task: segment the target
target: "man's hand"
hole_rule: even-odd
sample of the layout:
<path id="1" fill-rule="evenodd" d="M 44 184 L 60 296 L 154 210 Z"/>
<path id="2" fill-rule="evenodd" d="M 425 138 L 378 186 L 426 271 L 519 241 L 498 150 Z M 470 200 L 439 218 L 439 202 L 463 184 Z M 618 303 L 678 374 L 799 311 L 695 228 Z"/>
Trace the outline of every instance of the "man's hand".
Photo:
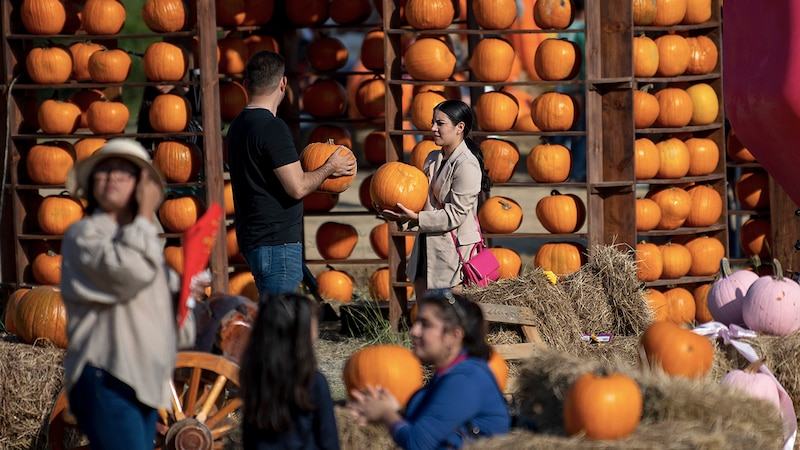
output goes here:
<path id="1" fill-rule="evenodd" d="M 330 176 L 334 177 L 349 176 L 356 174 L 357 163 L 356 159 L 351 150 L 344 146 L 340 145 L 327 160 L 326 163 L 332 167 L 333 171 Z"/>

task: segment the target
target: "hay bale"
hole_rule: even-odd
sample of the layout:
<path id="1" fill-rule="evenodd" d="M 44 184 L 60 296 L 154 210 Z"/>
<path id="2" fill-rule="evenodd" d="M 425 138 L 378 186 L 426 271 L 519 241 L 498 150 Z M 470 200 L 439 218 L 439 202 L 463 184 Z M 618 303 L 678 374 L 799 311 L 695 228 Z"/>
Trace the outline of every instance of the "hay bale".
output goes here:
<path id="1" fill-rule="evenodd" d="M 541 268 L 534 268 L 515 278 L 502 279 L 483 287 L 471 287 L 464 289 L 464 295 L 473 301 L 480 303 L 496 304 L 527 307 L 531 309 L 538 330 L 543 340 L 548 347 L 572 353 L 576 352 L 582 344 L 581 339 L 582 332 L 580 322 L 572 304 L 562 290 L 548 281 Z"/>
<path id="2" fill-rule="evenodd" d="M 340 445 L 341 449 L 352 449 L 375 448 L 390 450 L 399 450 L 392 439 L 386 426 L 375 424 L 368 424 L 363 426 L 356 424 L 350 412 L 344 407 L 336 405 L 334 408 L 334 415 L 336 420 Z"/>
<path id="3" fill-rule="evenodd" d="M 505 441 L 494 447 L 480 446 L 483 448 L 545 448 L 780 448 L 783 441 L 781 421 L 777 410 L 764 401 L 743 396 L 737 392 L 713 382 L 669 377 L 659 373 L 641 371 L 626 364 L 615 365 L 588 358 L 582 358 L 547 349 L 543 349 L 526 362 L 518 379 L 517 390 L 514 395 L 521 423 L 535 424 L 541 434 L 523 435 L 528 442 Z M 619 371 L 635 379 L 642 390 L 644 400 L 643 417 L 634 434 L 612 444 L 579 440 L 580 444 L 575 443 L 575 438 L 567 438 L 562 426 L 563 398 L 570 384 L 582 374 L 602 367 Z M 553 444 L 556 437 L 564 443 L 564 447 Z M 547 441 L 538 441 L 540 436 L 546 437 Z M 496 439 L 512 439 L 510 436 Z"/>
<path id="4" fill-rule="evenodd" d="M 596 245 L 592 247 L 590 261 L 582 266 L 577 272 L 569 275 L 558 285 L 574 304 L 584 332 L 589 333 L 610 333 L 616 336 L 637 336 L 653 321 L 653 313 L 643 295 L 643 283 L 638 279 L 634 249 L 619 244 L 617 245 Z"/>
<path id="5" fill-rule="evenodd" d="M 47 425 L 54 402 L 63 385 L 63 363 L 64 350 L 49 346 L 35 346 L 20 342 L 16 336 L 3 333 L 0 337 L 0 449 L 47 449 Z"/>

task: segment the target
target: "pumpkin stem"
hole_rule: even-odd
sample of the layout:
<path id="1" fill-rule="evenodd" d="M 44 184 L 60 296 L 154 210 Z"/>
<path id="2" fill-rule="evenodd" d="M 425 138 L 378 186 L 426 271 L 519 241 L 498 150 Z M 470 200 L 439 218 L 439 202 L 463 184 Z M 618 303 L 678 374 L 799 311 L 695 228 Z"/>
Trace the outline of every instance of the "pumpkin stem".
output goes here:
<path id="1" fill-rule="evenodd" d="M 783 271 L 782 266 L 778 260 L 776 259 L 778 258 L 773 258 L 772 261 L 772 265 L 773 269 L 774 277 L 776 281 L 783 281 L 784 277 L 783 276 Z"/>
<path id="2" fill-rule="evenodd" d="M 641 87 L 640 89 L 642 92 L 649 93 L 649 91 L 655 86 L 651 83 Z"/>
<path id="3" fill-rule="evenodd" d="M 758 254 L 754 254 L 754 255 L 750 257 L 751 264 L 755 270 L 756 273 L 759 273 L 759 269 L 762 265 L 762 263 L 759 255 Z"/>
<path id="4" fill-rule="evenodd" d="M 730 276 L 732 272 L 731 270 L 730 263 L 727 257 L 723 257 L 720 261 L 720 271 L 722 278 L 726 278 Z"/>
<path id="5" fill-rule="evenodd" d="M 742 370 L 746 373 L 750 374 L 754 374 L 758 372 L 760 368 L 765 362 L 765 358 L 761 358 L 751 363 Z"/>
<path id="6" fill-rule="evenodd" d="M 335 145 L 335 143 L 334 139 L 329 137 L 327 141 L 327 144 L 331 145 Z"/>
<path id="7" fill-rule="evenodd" d="M 561 194 L 558 190 L 554 189 L 553 189 L 550 194 L 551 195 L 561 195 Z"/>
<path id="8" fill-rule="evenodd" d="M 503 209 L 506 210 L 510 210 L 511 208 L 511 204 L 505 200 L 499 199 L 498 201 Z"/>

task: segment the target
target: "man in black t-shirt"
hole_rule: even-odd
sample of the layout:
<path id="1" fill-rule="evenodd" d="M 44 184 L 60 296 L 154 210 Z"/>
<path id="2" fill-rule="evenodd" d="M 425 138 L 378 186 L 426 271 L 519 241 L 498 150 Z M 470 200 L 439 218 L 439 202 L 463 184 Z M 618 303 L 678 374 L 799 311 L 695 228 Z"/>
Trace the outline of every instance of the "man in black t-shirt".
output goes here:
<path id="1" fill-rule="evenodd" d="M 303 197 L 316 190 L 326 178 L 353 175 L 356 170 L 356 162 L 350 151 L 341 156 L 337 150 L 318 170 L 304 172 L 289 127 L 274 114 L 285 95 L 287 84 L 284 60 L 280 54 L 264 51 L 252 56 L 246 67 L 244 83 L 248 90 L 250 102 L 231 123 L 226 138 L 229 150 L 230 172 L 235 208 L 235 220 L 238 245 L 253 274 L 260 294 L 294 292 L 303 277 L 302 241 Z"/>

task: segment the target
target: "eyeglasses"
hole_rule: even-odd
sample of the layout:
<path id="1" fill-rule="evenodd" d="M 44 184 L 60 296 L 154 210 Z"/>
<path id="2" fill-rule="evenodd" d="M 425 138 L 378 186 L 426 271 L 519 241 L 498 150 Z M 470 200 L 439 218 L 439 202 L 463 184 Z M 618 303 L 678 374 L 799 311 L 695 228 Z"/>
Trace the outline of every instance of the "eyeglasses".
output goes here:
<path id="1" fill-rule="evenodd" d="M 95 168 L 93 174 L 94 178 L 102 178 L 111 177 L 113 173 L 115 179 L 129 179 L 138 176 L 139 170 L 135 167 L 102 165 Z"/>

